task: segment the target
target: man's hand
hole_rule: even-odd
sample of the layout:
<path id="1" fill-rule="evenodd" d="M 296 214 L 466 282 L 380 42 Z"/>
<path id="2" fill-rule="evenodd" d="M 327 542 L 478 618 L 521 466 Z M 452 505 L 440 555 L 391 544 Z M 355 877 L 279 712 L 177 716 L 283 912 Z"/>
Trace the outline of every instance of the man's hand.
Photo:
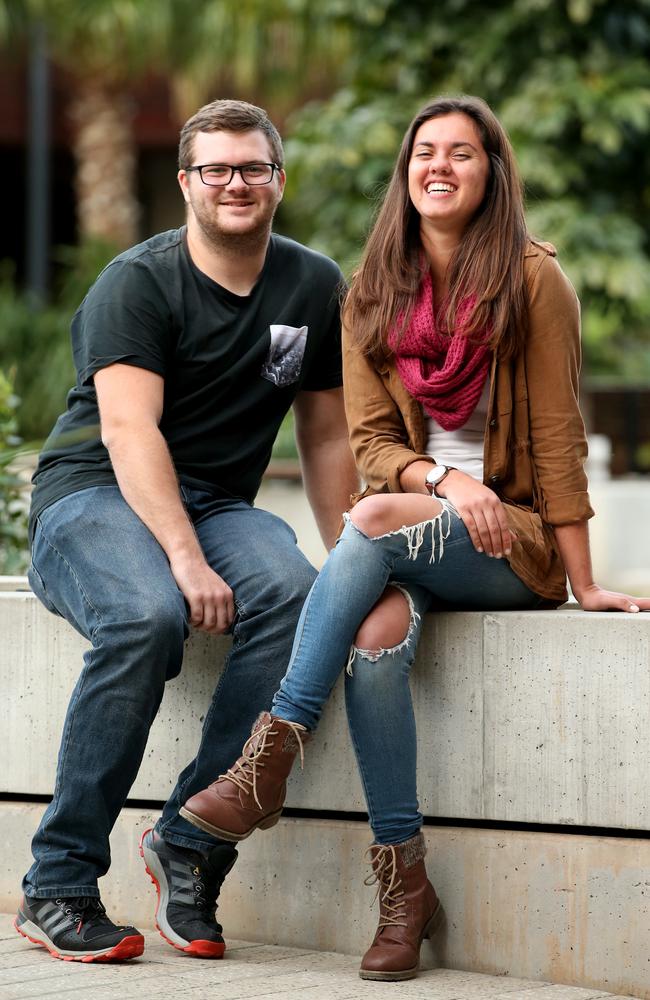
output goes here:
<path id="1" fill-rule="evenodd" d="M 163 406 L 164 383 L 161 377 L 149 371 L 121 364 L 115 364 L 96 373 L 95 382 L 102 426 L 102 437 L 109 452 L 119 487 L 126 501 L 149 529 L 165 551 L 175 580 L 187 602 L 192 625 L 211 634 L 222 634 L 230 628 L 234 619 L 234 604 L 232 591 L 222 578 L 209 567 L 181 499 L 174 467 L 165 441 L 158 426 Z"/>
<path id="2" fill-rule="evenodd" d="M 438 489 L 438 494 L 448 499 L 456 509 L 464 524 L 477 551 L 498 558 L 511 555 L 513 533 L 509 528 L 504 506 L 493 491 L 472 477 L 458 470 L 452 470 L 441 483 Z"/>
<path id="3" fill-rule="evenodd" d="M 205 560 L 195 557 L 177 557 L 170 559 L 171 572 L 189 607 L 190 621 L 194 627 L 213 635 L 226 633 L 233 623 L 235 611 L 232 590 L 218 574 L 212 570 Z"/>

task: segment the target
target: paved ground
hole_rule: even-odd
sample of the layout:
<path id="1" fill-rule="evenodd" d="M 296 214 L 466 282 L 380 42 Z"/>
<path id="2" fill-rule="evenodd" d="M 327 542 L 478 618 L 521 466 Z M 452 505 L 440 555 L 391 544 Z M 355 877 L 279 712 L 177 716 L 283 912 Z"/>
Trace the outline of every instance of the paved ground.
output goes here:
<path id="1" fill-rule="evenodd" d="M 423 972 L 416 980 L 400 984 L 364 983 L 357 976 L 358 958 L 340 955 L 232 941 L 224 961 L 191 960 L 168 946 L 157 933 L 146 932 L 147 944 L 144 957 L 125 963 L 88 965 L 53 960 L 42 948 L 32 945 L 15 933 L 10 916 L 0 916 L 0 1000 L 87 1000 L 225 1000 L 271 1000 L 356 1000 L 363 997 L 369 1000 L 404 1000 L 408 998 L 432 1000 L 461 1000 L 486 997 L 493 1000 L 594 1000 L 612 996 L 606 992 L 444 970 Z"/>

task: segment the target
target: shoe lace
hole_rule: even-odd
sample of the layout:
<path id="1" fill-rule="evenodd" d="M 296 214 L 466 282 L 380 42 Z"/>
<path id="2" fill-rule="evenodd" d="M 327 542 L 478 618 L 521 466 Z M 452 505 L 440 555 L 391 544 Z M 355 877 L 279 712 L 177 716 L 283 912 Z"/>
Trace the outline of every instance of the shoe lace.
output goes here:
<path id="1" fill-rule="evenodd" d="M 257 784 L 258 770 L 266 766 L 262 758 L 271 756 L 270 751 L 266 750 L 267 740 L 278 735 L 278 729 L 272 729 L 277 720 L 273 720 L 263 725 L 252 733 L 243 746 L 242 755 L 233 766 L 224 774 L 219 775 L 219 780 L 225 779 L 231 781 L 247 794 L 252 790 L 253 796 L 258 807 L 263 808 L 257 794 Z M 301 770 L 304 766 L 304 749 L 301 734 L 305 733 L 305 727 L 285 720 L 280 720 L 292 730 L 297 740 L 299 747 Z"/>
<path id="2" fill-rule="evenodd" d="M 222 931 L 221 925 L 216 921 L 217 899 L 223 879 L 223 874 L 211 868 L 208 861 L 205 867 L 198 863 L 192 865 L 190 869 L 193 880 L 194 902 L 196 909 L 205 915 L 207 919 L 215 924 L 218 931 Z"/>
<path id="3" fill-rule="evenodd" d="M 213 917 L 216 910 L 216 902 L 219 885 L 217 873 L 210 874 L 203 869 L 200 865 L 196 864 L 191 869 L 193 880 L 193 885 L 195 904 L 198 909 L 205 912 Z"/>
<path id="4" fill-rule="evenodd" d="M 396 852 L 394 845 L 372 845 L 365 853 L 373 867 L 371 874 L 364 880 L 364 884 L 368 886 L 378 885 L 371 904 L 371 909 L 379 897 L 380 907 L 380 916 L 378 928 L 389 926 L 407 926 L 405 907 L 404 890 L 400 888 L 403 882 L 397 876 Z"/>
<path id="5" fill-rule="evenodd" d="M 80 933 L 83 926 L 91 922 L 95 924 L 100 923 L 111 923 L 101 900 L 95 897 L 79 897 L 70 899 L 59 898 L 54 901 L 66 916 L 70 917 L 76 927 L 76 932 Z"/>

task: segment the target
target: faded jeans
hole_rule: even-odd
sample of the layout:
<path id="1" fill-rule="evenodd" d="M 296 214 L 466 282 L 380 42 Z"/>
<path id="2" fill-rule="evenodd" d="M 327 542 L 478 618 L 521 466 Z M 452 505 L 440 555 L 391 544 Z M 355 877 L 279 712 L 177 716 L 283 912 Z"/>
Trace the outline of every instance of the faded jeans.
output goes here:
<path id="1" fill-rule="evenodd" d="M 32 841 L 34 863 L 24 880 L 26 894 L 43 898 L 98 895 L 97 880 L 110 865 L 109 834 L 137 774 L 166 681 L 179 674 L 188 629 L 186 605 L 162 548 L 113 485 L 80 490 L 50 505 L 37 519 L 29 578 L 35 592 L 48 609 L 65 617 L 91 644 L 69 705 L 60 748 L 54 796 Z M 195 759 L 181 773 L 156 827 L 169 843 L 205 851 L 216 842 L 177 815 L 186 799 L 206 786 L 237 757 L 257 714 L 268 706 L 287 663 L 300 610 L 316 573 L 297 547 L 294 533 L 282 520 L 243 501 L 182 487 L 183 499 L 208 562 L 233 589 L 236 609 L 232 646 L 204 721 L 202 739 Z M 181 732 L 185 720 L 178 718 L 175 723 Z"/>
<path id="2" fill-rule="evenodd" d="M 349 725 L 365 793 L 370 821 L 377 844 L 401 843 L 413 836 L 421 827 L 416 784 L 416 732 L 409 680 L 424 613 L 435 598 L 456 609 L 533 609 L 543 601 L 523 584 L 506 561 L 476 552 L 463 522 L 448 503 L 440 515 L 432 520 L 374 538 L 366 536 L 349 518 L 336 546 L 313 585 L 299 621 L 288 670 L 275 697 L 271 712 L 279 717 L 314 729 L 336 679 L 347 664 L 345 688 Z M 358 627 L 391 582 L 404 591 L 410 606 L 410 627 L 404 642 L 377 655 L 354 648 L 353 642 Z"/>

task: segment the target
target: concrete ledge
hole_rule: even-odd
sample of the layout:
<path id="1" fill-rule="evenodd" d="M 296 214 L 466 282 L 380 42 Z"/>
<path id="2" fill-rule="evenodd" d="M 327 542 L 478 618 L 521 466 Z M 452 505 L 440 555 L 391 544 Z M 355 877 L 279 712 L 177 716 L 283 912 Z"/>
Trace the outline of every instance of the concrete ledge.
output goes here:
<path id="1" fill-rule="evenodd" d="M 419 730 L 420 804 L 426 816 L 648 830 L 650 823 L 650 615 L 594 614 L 565 610 L 552 612 L 429 614 L 412 680 Z M 47 613 L 29 592 L 0 592 L 0 689 L 5 693 L 0 702 L 0 791 L 26 796 L 51 793 L 62 720 L 86 644 L 66 623 Z M 202 718 L 219 674 L 227 642 L 196 633 L 190 638 L 182 676 L 169 684 L 132 797 L 154 801 L 166 799 L 178 771 L 194 756 Z M 340 683 L 308 754 L 304 773 L 292 776 L 288 805 L 315 810 L 364 811 L 364 803 L 348 736 Z"/>
<path id="2" fill-rule="evenodd" d="M 422 949 L 423 965 L 562 983 L 650 999 L 650 879 L 650 840 L 426 827 L 429 852 L 426 865 L 446 908 L 446 926 L 433 947 L 426 941 Z M 224 888 L 219 913 L 228 937 L 358 955 L 365 950 L 376 928 L 377 911 L 369 909 L 374 891 L 362 885 L 368 870 L 362 857 L 369 840 L 366 824 L 311 820 L 284 820 L 275 828 L 240 845 L 240 858 Z M 136 851 L 139 835 L 156 817 L 129 808 L 122 813 L 112 837 L 113 867 L 101 884 L 103 897 L 115 919 L 151 927 L 155 894 Z M 0 908 L 10 913 L 17 905 L 19 880 L 28 863 L 28 843 L 43 808 L 4 803 L 0 808 Z"/>

